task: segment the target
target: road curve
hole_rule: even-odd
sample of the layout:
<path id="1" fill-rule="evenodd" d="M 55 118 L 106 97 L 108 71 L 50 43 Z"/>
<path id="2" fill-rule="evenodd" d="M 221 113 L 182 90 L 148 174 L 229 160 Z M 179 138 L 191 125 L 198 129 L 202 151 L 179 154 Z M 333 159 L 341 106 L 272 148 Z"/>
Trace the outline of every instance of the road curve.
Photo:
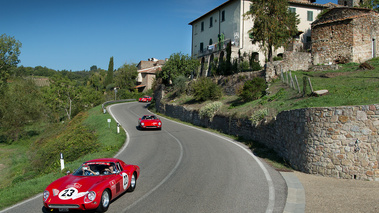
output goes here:
<path id="1" fill-rule="evenodd" d="M 145 114 L 150 114 L 146 107 L 146 103 L 131 102 L 109 106 L 108 111 L 127 132 L 127 140 L 124 146 L 116 156 L 127 163 L 139 165 L 141 169 L 140 177 L 137 182 L 136 190 L 132 193 L 126 193 L 110 204 L 108 212 L 228 212 L 283 212 L 286 201 L 287 189 L 285 181 L 280 174 L 255 156 L 241 144 L 219 135 L 162 118 L 163 127 L 161 131 L 157 130 L 142 131 L 137 129 L 138 118 Z M 42 204 L 42 198 L 40 194 L 34 198 L 0 212 L 41 212 Z"/>

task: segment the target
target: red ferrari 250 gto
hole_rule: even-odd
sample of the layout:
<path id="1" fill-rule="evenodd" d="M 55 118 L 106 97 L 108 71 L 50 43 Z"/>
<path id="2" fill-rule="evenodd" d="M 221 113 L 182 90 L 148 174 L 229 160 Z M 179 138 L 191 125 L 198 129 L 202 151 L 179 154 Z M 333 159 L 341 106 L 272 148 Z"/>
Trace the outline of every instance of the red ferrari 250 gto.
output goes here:
<path id="1" fill-rule="evenodd" d="M 70 174 L 58 179 L 50 184 L 43 193 L 44 212 L 67 212 L 70 210 L 95 210 L 98 212 L 104 212 L 108 210 L 110 202 L 125 192 L 130 192 L 134 191 L 140 172 L 140 168 L 136 165 L 129 165 L 118 159 L 114 158 L 103 158 L 101 159 L 96 159 L 85 162 L 72 174 Z"/>
<path id="2" fill-rule="evenodd" d="M 153 128 L 161 130 L 160 129 L 162 128 L 162 124 L 161 120 L 154 115 L 145 115 L 141 118 L 139 118 L 138 123 L 138 127 L 141 129 L 149 129 Z"/>
<path id="3" fill-rule="evenodd" d="M 152 98 L 153 97 L 147 96 L 143 96 L 145 97 L 139 98 L 139 102 L 151 102 Z"/>

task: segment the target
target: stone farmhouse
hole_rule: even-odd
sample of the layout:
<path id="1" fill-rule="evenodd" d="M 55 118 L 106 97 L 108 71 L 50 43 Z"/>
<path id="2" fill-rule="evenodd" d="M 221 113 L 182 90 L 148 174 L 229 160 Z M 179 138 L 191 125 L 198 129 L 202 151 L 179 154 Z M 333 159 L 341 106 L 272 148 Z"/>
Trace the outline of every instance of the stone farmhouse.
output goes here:
<path id="1" fill-rule="evenodd" d="M 145 92 L 150 89 L 151 89 L 156 76 L 156 72 L 161 70 L 161 67 L 165 64 L 166 60 L 160 60 L 153 58 L 151 58 L 147 60 L 149 61 L 140 61 L 137 66 L 138 72 L 137 81 L 137 85 L 135 88 L 140 92 Z"/>
<path id="2" fill-rule="evenodd" d="M 379 14 L 373 10 L 354 7 L 337 7 L 330 10 L 312 24 L 312 50 L 313 64 L 330 64 L 352 62 L 361 63 L 370 59 L 378 56 L 377 51 L 379 47 L 377 40 L 379 36 Z"/>
<path id="3" fill-rule="evenodd" d="M 276 50 L 273 54 L 275 56 L 283 56 L 284 60 L 273 64 L 267 64 L 266 69 L 266 80 L 269 81 L 273 78 L 279 76 L 280 72 L 285 72 L 289 70 L 307 70 L 311 65 L 326 64 L 334 64 L 342 62 L 362 62 L 377 56 L 378 42 L 376 42 L 376 36 L 378 33 L 378 13 L 368 9 L 358 8 L 359 4 L 367 0 L 339 0 L 337 4 L 330 3 L 324 4 L 318 4 L 313 0 L 288 0 L 290 10 L 299 14 L 300 23 L 298 27 L 299 32 L 292 42 L 286 49 L 282 48 Z M 250 40 L 249 30 L 254 26 L 252 20 L 243 16 L 250 8 L 251 2 L 247 0 L 229 0 L 188 24 L 192 26 L 192 41 L 191 56 L 198 58 L 201 62 L 200 75 L 205 76 L 211 76 L 210 71 L 214 58 L 224 58 L 226 54 L 226 44 L 230 42 L 232 45 L 232 58 L 238 58 L 238 51 L 242 54 L 252 54 L 257 61 L 263 66 L 266 60 L 266 56 L 260 49 L 258 45 L 253 45 Z M 318 20 L 316 18 L 320 12 L 326 9 L 331 9 Z"/>
<path id="4" fill-rule="evenodd" d="M 245 53 L 254 55 L 255 59 L 259 61 L 263 67 L 266 58 L 265 55 L 260 49 L 258 45 L 253 45 L 250 40 L 249 30 L 253 27 L 253 21 L 243 15 L 250 9 L 251 2 L 247 0 L 229 0 L 208 12 L 195 20 L 189 23 L 192 27 L 192 41 L 191 56 L 200 59 L 202 64 L 200 73 L 204 76 L 211 76 L 211 62 L 215 58 L 223 58 L 226 54 L 226 44 L 231 41 L 232 47 L 232 58 L 237 58 L 239 50 L 241 54 Z M 295 45 L 297 50 L 310 49 L 311 39 L 311 24 L 316 18 L 319 13 L 330 6 L 329 4 L 325 5 L 313 3 L 315 0 L 289 0 L 289 9 L 299 15 L 300 23 L 298 26 L 299 33 L 296 39 L 299 43 Z M 283 48 L 274 51 L 274 56 L 283 54 L 284 50 Z"/>

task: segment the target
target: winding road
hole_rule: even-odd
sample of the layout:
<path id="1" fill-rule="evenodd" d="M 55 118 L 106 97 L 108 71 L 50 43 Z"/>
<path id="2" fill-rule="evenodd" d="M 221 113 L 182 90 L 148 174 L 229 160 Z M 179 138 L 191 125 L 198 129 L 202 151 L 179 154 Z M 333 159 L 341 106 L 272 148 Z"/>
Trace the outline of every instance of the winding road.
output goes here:
<path id="1" fill-rule="evenodd" d="M 279 173 L 255 156 L 243 145 L 222 136 L 196 128 L 162 118 L 163 127 L 161 131 L 157 130 L 142 131 L 137 129 L 138 118 L 150 113 L 146 107 L 146 103 L 131 102 L 108 106 L 108 111 L 114 118 L 127 131 L 127 140 L 124 146 L 115 157 L 128 163 L 140 166 L 141 172 L 136 189 L 133 193 L 126 193 L 110 204 L 108 212 L 160 212 L 164 213 L 171 212 L 254 212 L 283 212 L 287 195 L 287 187 L 284 179 Z M 27 212 L 41 212 L 42 206 L 42 194 L 0 212 L 22 213 Z"/>

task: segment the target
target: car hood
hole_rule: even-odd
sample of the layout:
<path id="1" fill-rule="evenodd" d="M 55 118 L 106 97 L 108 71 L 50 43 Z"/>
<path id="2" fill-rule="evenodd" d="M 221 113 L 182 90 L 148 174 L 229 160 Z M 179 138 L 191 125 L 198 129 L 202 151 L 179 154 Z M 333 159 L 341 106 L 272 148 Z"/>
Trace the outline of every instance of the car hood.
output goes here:
<path id="1" fill-rule="evenodd" d="M 47 189 L 51 189 L 51 190 L 55 189 L 61 191 L 65 189 L 70 188 L 72 187 L 77 189 L 80 192 L 86 192 L 92 190 L 101 183 L 108 180 L 112 178 L 113 175 L 95 176 L 81 176 L 67 175 L 55 181 L 49 185 Z"/>

